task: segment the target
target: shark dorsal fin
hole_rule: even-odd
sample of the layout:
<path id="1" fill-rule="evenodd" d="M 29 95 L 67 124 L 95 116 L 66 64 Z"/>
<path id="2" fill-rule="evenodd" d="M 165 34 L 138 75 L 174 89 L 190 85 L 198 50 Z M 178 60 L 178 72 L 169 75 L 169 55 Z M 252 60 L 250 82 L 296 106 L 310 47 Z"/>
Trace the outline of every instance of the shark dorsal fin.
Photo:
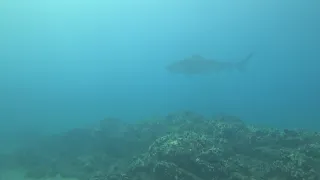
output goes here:
<path id="1" fill-rule="evenodd" d="M 193 56 L 192 54 L 192 59 L 199 60 L 201 60 L 206 59 L 204 57 L 198 54 L 194 54 Z"/>

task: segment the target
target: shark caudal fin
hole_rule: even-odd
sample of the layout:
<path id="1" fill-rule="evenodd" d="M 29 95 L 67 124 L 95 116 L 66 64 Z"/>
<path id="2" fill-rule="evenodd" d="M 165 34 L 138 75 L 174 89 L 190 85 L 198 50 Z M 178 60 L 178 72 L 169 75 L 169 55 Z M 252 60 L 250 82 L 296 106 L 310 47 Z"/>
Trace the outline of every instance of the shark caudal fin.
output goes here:
<path id="1" fill-rule="evenodd" d="M 236 64 L 236 69 L 240 71 L 241 72 L 247 71 L 246 70 L 246 69 L 248 65 L 248 64 L 250 61 L 254 53 L 250 53 L 246 58 L 241 61 L 237 63 Z"/>

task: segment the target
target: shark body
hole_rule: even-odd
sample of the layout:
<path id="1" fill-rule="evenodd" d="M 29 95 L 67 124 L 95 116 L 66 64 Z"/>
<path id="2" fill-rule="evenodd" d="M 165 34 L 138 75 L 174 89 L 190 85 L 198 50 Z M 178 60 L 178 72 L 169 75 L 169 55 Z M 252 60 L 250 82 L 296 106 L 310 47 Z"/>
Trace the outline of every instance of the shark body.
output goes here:
<path id="1" fill-rule="evenodd" d="M 240 71 L 243 71 L 246 67 L 253 54 L 254 53 L 250 53 L 246 58 L 240 61 L 234 62 L 229 62 L 221 61 L 210 59 L 208 59 L 200 55 L 193 55 L 189 57 L 182 59 L 184 60 L 177 61 L 166 66 L 166 70 L 172 73 L 185 74 L 208 74 L 227 70 L 236 69 Z"/>

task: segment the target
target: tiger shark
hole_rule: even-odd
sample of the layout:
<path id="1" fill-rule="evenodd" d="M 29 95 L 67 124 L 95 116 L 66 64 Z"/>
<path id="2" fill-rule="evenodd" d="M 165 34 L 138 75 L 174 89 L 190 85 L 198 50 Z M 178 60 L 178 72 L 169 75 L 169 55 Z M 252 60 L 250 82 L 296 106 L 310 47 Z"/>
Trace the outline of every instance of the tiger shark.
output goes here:
<path id="1" fill-rule="evenodd" d="M 188 75 L 205 74 L 209 74 L 217 72 L 235 69 L 240 71 L 244 71 L 248 63 L 252 57 L 254 53 L 250 53 L 250 54 L 246 56 L 246 58 L 236 62 L 231 62 L 221 61 L 213 59 L 208 59 L 200 55 L 193 55 L 189 57 L 187 57 L 179 61 L 174 62 L 166 66 L 166 70 L 171 73 L 184 74 Z"/>

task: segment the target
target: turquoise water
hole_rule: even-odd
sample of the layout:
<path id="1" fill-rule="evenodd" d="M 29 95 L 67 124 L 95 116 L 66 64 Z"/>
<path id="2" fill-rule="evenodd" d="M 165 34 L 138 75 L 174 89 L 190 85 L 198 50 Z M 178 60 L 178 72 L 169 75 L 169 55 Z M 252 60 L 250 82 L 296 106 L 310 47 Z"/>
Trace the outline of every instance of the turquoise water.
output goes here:
<path id="1" fill-rule="evenodd" d="M 249 123 L 266 124 L 279 127 L 319 129 L 320 85 L 319 81 L 320 73 L 319 51 L 320 43 L 319 1 L 267 1 L 263 2 L 251 0 L 237 1 L 123 1 L 99 1 L 95 0 L 79 1 L 72 0 L 38 1 L 5 0 L 0 2 L 0 125 L 1 142 L 11 143 L 11 137 L 18 139 L 27 135 L 32 137 L 39 133 L 58 131 L 88 124 L 106 117 L 116 117 L 130 121 L 153 116 L 157 116 L 186 109 L 208 115 L 223 113 L 238 116 Z M 200 54 L 206 57 L 224 60 L 236 60 L 244 57 L 251 52 L 255 54 L 245 72 L 227 71 L 210 75 L 190 76 L 178 75 L 167 72 L 164 66 L 194 54 Z"/>

